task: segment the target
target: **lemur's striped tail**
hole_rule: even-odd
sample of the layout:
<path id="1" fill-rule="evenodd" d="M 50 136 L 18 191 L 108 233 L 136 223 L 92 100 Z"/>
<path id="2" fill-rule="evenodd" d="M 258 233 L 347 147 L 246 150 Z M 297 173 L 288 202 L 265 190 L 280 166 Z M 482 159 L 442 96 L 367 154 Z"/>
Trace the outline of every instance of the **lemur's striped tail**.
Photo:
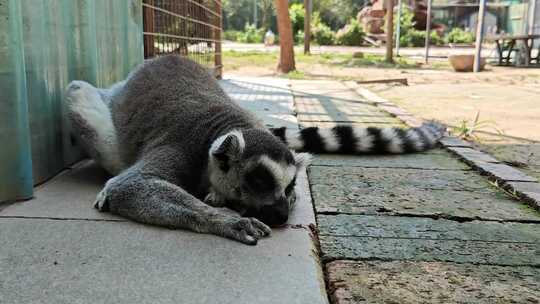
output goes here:
<path id="1" fill-rule="evenodd" d="M 274 135 L 278 137 L 292 149 L 299 151 L 303 151 L 315 153 L 364 154 L 398 154 L 424 151 L 433 148 L 446 131 L 446 127 L 436 122 L 428 122 L 417 128 L 404 129 L 392 127 L 384 128 L 370 127 L 364 128 L 345 125 L 340 125 L 327 129 L 312 127 L 305 128 L 299 131 L 293 131 L 282 128 L 271 129 Z"/>

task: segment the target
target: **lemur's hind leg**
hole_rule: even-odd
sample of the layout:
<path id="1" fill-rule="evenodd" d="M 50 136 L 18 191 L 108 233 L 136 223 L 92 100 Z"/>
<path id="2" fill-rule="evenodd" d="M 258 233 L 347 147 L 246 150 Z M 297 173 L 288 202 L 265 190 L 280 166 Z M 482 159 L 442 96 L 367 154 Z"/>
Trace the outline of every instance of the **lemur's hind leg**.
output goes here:
<path id="1" fill-rule="evenodd" d="M 110 173 L 114 175 L 118 174 L 124 167 L 119 154 L 116 134 L 112 119 L 110 110 L 99 90 L 90 84 L 83 81 L 73 81 L 67 86 L 66 97 L 66 102 L 69 116 L 73 130 L 74 135 L 87 153 L 91 157 Z"/>

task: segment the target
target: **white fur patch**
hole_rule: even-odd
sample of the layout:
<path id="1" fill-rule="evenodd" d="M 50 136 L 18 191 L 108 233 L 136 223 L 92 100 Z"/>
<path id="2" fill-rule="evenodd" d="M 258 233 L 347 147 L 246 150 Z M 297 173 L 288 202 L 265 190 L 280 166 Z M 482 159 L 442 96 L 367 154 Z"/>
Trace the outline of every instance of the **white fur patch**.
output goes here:
<path id="1" fill-rule="evenodd" d="M 419 135 L 415 129 L 409 129 L 411 130 L 407 130 L 407 137 L 410 142 L 413 143 L 414 147 L 416 151 L 420 151 L 423 150 L 423 144 Z"/>
<path id="2" fill-rule="evenodd" d="M 209 150 L 209 155 L 212 155 L 223 143 L 228 136 L 234 136 L 238 139 L 240 154 L 245 148 L 245 141 L 242 133 L 238 130 L 233 130 L 221 136 L 216 139 L 212 144 Z"/>
<path id="3" fill-rule="evenodd" d="M 118 146 L 115 128 L 113 124 L 110 110 L 101 98 L 98 89 L 83 81 L 73 81 L 68 86 L 66 97 L 67 104 L 71 112 L 78 113 L 97 134 L 96 150 L 99 151 L 101 159 L 101 165 L 112 174 L 117 174 L 123 167 L 118 151 Z"/>
<path id="4" fill-rule="evenodd" d="M 312 158 L 312 155 L 308 153 L 297 153 L 293 151 L 290 151 L 292 152 L 295 159 L 297 170 L 300 170 L 307 167 L 310 163 Z"/>
<path id="5" fill-rule="evenodd" d="M 388 141 L 388 152 L 395 153 L 395 154 L 402 153 L 403 151 L 403 143 L 402 139 L 398 136 L 394 129 L 390 128 L 384 128 L 382 129 L 381 130 L 381 134 L 386 141 Z"/>
<path id="6" fill-rule="evenodd" d="M 336 136 L 332 130 L 333 129 L 318 129 L 319 134 L 323 140 L 325 146 L 325 150 L 329 152 L 334 152 L 339 150 L 339 144 L 337 139 Z"/>
<path id="7" fill-rule="evenodd" d="M 366 128 L 353 128 L 353 133 L 356 139 L 356 151 L 359 152 L 370 152 L 373 147 L 373 140 L 374 140 L 373 136 L 368 133 Z"/>
<path id="8" fill-rule="evenodd" d="M 421 127 L 416 130 L 417 132 L 421 132 L 422 136 L 423 134 L 425 138 L 426 138 L 428 142 L 426 145 L 430 145 L 436 141 L 436 139 L 432 133 L 427 129 L 425 127 Z"/>
<path id="9" fill-rule="evenodd" d="M 285 162 L 279 163 L 275 161 L 264 155 L 259 158 L 260 163 L 266 167 L 271 173 L 274 177 L 279 186 L 279 189 L 276 189 L 276 195 L 281 195 L 282 191 L 287 187 L 296 175 L 297 167 L 291 164 L 286 164 Z"/>
<path id="10" fill-rule="evenodd" d="M 300 150 L 304 148 L 304 144 L 303 140 L 302 140 L 299 132 L 289 132 L 289 130 L 286 130 L 286 139 L 288 147 L 294 150 Z"/>

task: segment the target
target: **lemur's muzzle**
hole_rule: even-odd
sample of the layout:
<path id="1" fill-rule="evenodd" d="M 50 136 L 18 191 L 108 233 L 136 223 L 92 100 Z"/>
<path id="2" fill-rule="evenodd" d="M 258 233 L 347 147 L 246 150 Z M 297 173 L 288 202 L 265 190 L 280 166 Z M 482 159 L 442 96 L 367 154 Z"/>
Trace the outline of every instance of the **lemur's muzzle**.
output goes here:
<path id="1" fill-rule="evenodd" d="M 249 210 L 243 215 L 249 217 L 254 217 L 258 219 L 264 223 L 272 227 L 280 226 L 286 223 L 288 219 L 289 213 L 289 203 L 285 197 L 280 199 L 273 204 L 264 206 L 258 210 Z"/>

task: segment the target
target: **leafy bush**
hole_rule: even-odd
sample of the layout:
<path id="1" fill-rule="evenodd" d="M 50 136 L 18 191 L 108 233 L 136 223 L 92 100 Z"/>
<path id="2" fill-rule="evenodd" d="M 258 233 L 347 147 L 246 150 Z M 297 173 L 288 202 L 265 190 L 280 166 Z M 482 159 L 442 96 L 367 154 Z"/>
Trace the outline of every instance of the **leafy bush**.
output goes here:
<path id="1" fill-rule="evenodd" d="M 311 31 L 312 37 L 317 44 L 322 45 L 331 45 L 335 44 L 335 37 L 336 35 L 334 31 L 332 31 L 330 27 L 322 22 L 318 13 L 319 12 L 314 12 L 312 17 L 312 27 Z"/>
<path id="2" fill-rule="evenodd" d="M 440 37 L 436 31 L 432 31 L 430 34 L 430 45 L 442 45 L 444 44 L 444 40 L 441 36 Z"/>
<path id="3" fill-rule="evenodd" d="M 289 8 L 289 13 L 292 24 L 292 27 L 293 33 L 298 33 L 299 31 L 303 31 L 304 27 L 304 23 L 305 11 L 304 6 L 301 4 L 295 3 L 297 4 L 292 4 Z"/>
<path id="4" fill-rule="evenodd" d="M 365 34 L 361 24 L 355 18 L 351 18 L 348 24 L 347 24 L 341 29 L 337 32 L 336 37 L 336 42 L 341 45 L 356 46 L 360 46 L 363 42 L 363 38 Z"/>
<path id="5" fill-rule="evenodd" d="M 315 42 L 320 45 L 334 45 L 335 43 L 336 37 L 336 33 L 330 29 L 330 27 L 322 23 L 316 27 L 315 26 L 312 30 L 312 35 Z"/>
<path id="6" fill-rule="evenodd" d="M 223 32 L 223 39 L 226 40 L 234 41 L 238 41 L 239 37 L 242 33 L 242 32 L 234 30 L 228 30 Z"/>
<path id="7" fill-rule="evenodd" d="M 421 47 L 425 46 L 425 38 L 426 32 L 413 29 L 405 33 L 401 33 L 400 38 L 400 46 L 407 47 Z M 439 45 L 443 44 L 443 39 L 434 31 L 430 32 L 430 45 Z"/>
<path id="8" fill-rule="evenodd" d="M 473 33 L 464 30 L 458 27 L 454 28 L 446 35 L 445 40 L 446 43 L 459 43 L 468 44 L 474 42 L 475 38 Z"/>
<path id="9" fill-rule="evenodd" d="M 402 10 L 401 18 L 400 31 L 400 46 L 407 47 L 420 47 L 425 46 L 425 31 L 420 31 L 415 29 L 414 13 L 408 7 L 404 6 Z M 439 45 L 443 44 L 443 39 L 434 31 L 430 32 L 430 45 Z M 398 31 L 397 30 L 397 22 L 394 23 L 394 32 Z M 397 13 L 394 13 L 394 20 L 398 21 L 397 17 Z"/>
<path id="10" fill-rule="evenodd" d="M 264 33 L 264 29 L 257 29 L 255 25 L 251 24 L 246 24 L 245 29 L 244 27 L 244 32 L 240 32 L 237 39 L 239 42 L 248 43 L 262 43 L 263 41 Z"/>

